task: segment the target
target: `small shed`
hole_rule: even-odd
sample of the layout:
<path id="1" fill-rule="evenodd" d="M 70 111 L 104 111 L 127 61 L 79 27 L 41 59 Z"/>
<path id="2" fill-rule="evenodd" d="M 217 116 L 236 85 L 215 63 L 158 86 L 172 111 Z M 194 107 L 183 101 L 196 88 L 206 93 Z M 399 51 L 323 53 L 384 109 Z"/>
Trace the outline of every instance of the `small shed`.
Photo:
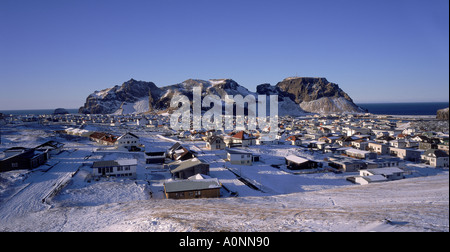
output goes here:
<path id="1" fill-rule="evenodd" d="M 313 161 L 294 155 L 290 155 L 286 157 L 285 158 L 286 164 L 288 169 L 295 170 L 306 169 L 317 168 L 318 166 L 318 162 Z"/>
<path id="2" fill-rule="evenodd" d="M 179 180 L 169 181 L 164 183 L 164 189 L 165 195 L 167 199 L 182 199 L 205 198 L 216 198 L 220 197 L 220 190 L 222 186 L 217 178 L 207 178 L 205 179 L 197 179 Z"/>

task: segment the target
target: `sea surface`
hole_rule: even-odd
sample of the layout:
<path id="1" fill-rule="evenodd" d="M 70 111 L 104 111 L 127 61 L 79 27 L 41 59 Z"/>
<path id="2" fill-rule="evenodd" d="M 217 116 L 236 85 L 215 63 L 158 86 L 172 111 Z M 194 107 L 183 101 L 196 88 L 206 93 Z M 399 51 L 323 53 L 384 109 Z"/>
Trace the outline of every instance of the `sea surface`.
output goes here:
<path id="1" fill-rule="evenodd" d="M 28 110 L 0 110 L 0 113 L 2 113 L 6 115 L 52 115 L 55 110 L 53 109 L 32 109 Z M 76 114 L 78 113 L 78 109 L 65 109 L 71 114 Z"/>
<path id="2" fill-rule="evenodd" d="M 449 102 L 429 102 L 425 103 L 358 103 L 357 105 L 363 108 L 368 110 L 368 112 L 374 114 L 397 115 L 436 115 L 437 110 L 449 107 Z M 0 110 L 0 114 L 1 113 L 8 115 L 10 114 L 15 115 L 49 115 L 54 113 L 54 109 L 38 109 L 36 110 Z M 78 114 L 78 109 L 66 109 L 71 114 Z"/>
<path id="3" fill-rule="evenodd" d="M 449 107 L 449 102 L 429 102 L 425 103 L 361 103 L 356 105 L 368 110 L 368 112 L 374 114 L 397 115 L 436 115 L 437 110 Z"/>

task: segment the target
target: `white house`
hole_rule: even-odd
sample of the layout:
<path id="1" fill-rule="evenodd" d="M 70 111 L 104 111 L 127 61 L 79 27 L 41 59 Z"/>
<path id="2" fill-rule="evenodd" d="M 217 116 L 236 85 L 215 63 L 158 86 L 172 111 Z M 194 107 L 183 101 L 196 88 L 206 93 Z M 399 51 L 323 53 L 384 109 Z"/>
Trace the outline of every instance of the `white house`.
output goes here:
<path id="1" fill-rule="evenodd" d="M 95 177 L 103 177 L 107 176 L 114 177 L 123 177 L 136 178 L 136 174 L 137 160 L 135 159 L 119 159 L 121 160 L 103 161 L 98 161 L 94 162 L 92 167 L 93 169 L 91 174 Z"/>
<path id="2" fill-rule="evenodd" d="M 425 161 L 428 164 L 434 167 L 449 167 L 449 155 L 443 151 L 441 150 L 434 149 L 430 149 L 426 151 L 421 155 L 421 159 Z"/>
<path id="3" fill-rule="evenodd" d="M 404 171 L 401 169 L 397 167 L 388 167 L 384 168 L 378 168 L 372 169 L 360 170 L 360 176 L 369 176 L 380 175 L 384 177 L 388 180 L 394 180 L 403 179 Z"/>
<path id="4" fill-rule="evenodd" d="M 262 135 L 258 138 L 256 140 L 256 145 L 277 145 L 279 142 L 275 135 L 270 135 L 266 134 L 268 135 Z"/>
<path id="5" fill-rule="evenodd" d="M 206 141 L 206 148 L 210 150 L 221 150 L 226 148 L 226 145 L 222 136 L 213 135 L 213 136 L 207 138 Z"/>
<path id="6" fill-rule="evenodd" d="M 388 181 L 384 176 L 380 175 L 372 175 L 370 176 L 357 176 L 353 179 L 355 179 L 355 183 L 363 185 L 371 183 L 381 182 Z"/>
<path id="7" fill-rule="evenodd" d="M 241 150 L 232 149 L 228 149 L 226 150 L 227 154 L 227 159 L 231 164 L 244 165 L 252 165 L 253 161 L 253 155 L 252 153 Z"/>
<path id="8" fill-rule="evenodd" d="M 140 142 L 139 137 L 129 132 L 117 138 L 117 140 L 115 143 L 115 144 L 118 149 L 124 148 L 130 151 L 131 150 L 135 150 L 141 145 Z"/>

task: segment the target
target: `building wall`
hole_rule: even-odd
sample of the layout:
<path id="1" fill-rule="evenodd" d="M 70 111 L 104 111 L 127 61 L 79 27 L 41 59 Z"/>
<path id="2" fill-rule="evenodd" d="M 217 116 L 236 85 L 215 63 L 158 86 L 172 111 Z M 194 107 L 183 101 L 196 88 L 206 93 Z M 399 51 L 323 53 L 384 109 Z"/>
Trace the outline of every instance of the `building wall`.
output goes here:
<path id="1" fill-rule="evenodd" d="M 93 168 L 93 176 L 95 177 L 99 177 L 103 176 L 102 169 L 105 169 L 105 176 L 127 177 L 132 178 L 136 178 L 136 166 L 112 166 L 114 167 L 109 167 Z M 129 167 L 129 169 L 126 168 Z"/>
<path id="2" fill-rule="evenodd" d="M 189 177 L 201 173 L 199 174 L 209 175 L 209 164 L 200 164 L 195 166 L 194 166 L 175 173 L 173 174 L 175 178 L 186 179 Z"/>
<path id="3" fill-rule="evenodd" d="M 175 192 L 165 193 L 167 199 L 184 199 L 205 198 L 216 198 L 220 197 L 220 188 L 212 188 L 214 189 L 197 190 L 193 191 Z"/>
<path id="4" fill-rule="evenodd" d="M 227 156 L 231 164 L 240 165 L 252 165 L 252 155 L 250 154 L 234 154 L 228 153 Z"/>

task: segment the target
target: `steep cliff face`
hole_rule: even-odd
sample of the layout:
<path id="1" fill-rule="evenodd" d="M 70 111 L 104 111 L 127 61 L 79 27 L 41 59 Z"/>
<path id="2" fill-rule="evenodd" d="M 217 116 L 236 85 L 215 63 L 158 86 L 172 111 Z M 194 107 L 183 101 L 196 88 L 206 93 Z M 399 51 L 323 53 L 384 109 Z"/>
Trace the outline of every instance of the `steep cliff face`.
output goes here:
<path id="1" fill-rule="evenodd" d="M 437 116 L 436 118 L 440 120 L 449 120 L 449 108 L 444 108 L 446 109 L 441 109 L 437 111 Z"/>
<path id="2" fill-rule="evenodd" d="M 365 112 L 364 110 L 353 103 L 353 101 L 348 94 L 343 91 L 337 84 L 328 82 L 326 78 L 300 77 L 291 77 L 285 79 L 274 86 L 271 86 L 265 83 L 257 87 L 258 93 L 278 93 L 280 97 L 284 100 L 290 99 L 300 106 L 305 112 L 319 113 L 323 114 L 324 113 Z"/>
<path id="3" fill-rule="evenodd" d="M 146 100 L 149 104 L 160 97 L 161 91 L 153 82 L 137 81 L 131 78 L 129 81 L 125 82 L 120 86 L 117 85 L 111 88 L 105 89 L 100 91 L 96 91 L 88 96 L 84 105 L 84 106 L 79 109 L 79 113 L 90 114 L 109 114 L 114 113 L 124 105 L 130 103 L 135 103 L 141 100 Z"/>
<path id="4" fill-rule="evenodd" d="M 80 113 L 102 114 L 110 114 L 114 113 L 119 114 L 152 112 L 165 111 L 170 107 L 170 103 L 173 97 L 177 95 L 185 95 L 192 101 L 193 94 L 192 91 L 194 87 L 200 87 L 202 91 L 202 97 L 209 95 L 217 95 L 223 100 L 226 95 L 241 95 L 244 97 L 248 95 L 278 95 L 279 115 L 303 115 L 307 112 L 324 113 L 363 112 L 363 110 L 356 106 L 350 97 L 335 84 L 329 82 L 324 78 L 312 78 L 302 77 L 300 78 L 287 78 L 280 82 L 274 87 L 269 84 L 262 84 L 257 87 L 257 92 L 252 92 L 231 79 L 213 79 L 209 80 L 189 79 L 180 83 L 159 88 L 153 82 L 137 81 L 133 79 L 125 82 L 121 85 L 95 92 L 87 97 L 85 104 L 79 110 Z"/>

